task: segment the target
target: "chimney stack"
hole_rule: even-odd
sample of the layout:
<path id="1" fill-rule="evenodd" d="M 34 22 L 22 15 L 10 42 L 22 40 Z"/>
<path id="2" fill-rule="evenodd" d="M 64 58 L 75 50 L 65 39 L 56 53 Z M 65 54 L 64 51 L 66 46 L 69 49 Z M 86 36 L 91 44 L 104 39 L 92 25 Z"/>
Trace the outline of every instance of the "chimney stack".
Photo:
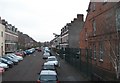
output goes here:
<path id="1" fill-rule="evenodd" d="M 85 21 L 82 19 L 84 19 L 84 15 L 82 14 L 77 14 L 77 19 L 81 21 Z"/>

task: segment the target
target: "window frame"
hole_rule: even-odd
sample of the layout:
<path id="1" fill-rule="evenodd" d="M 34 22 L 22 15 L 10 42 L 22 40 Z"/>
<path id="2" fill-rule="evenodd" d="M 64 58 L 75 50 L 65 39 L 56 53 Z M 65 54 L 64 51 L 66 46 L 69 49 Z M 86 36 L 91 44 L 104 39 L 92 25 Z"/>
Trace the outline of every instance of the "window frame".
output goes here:
<path id="1" fill-rule="evenodd" d="M 92 22 L 93 32 L 94 37 L 96 34 L 96 22 L 94 18 Z"/>
<path id="2" fill-rule="evenodd" d="M 94 60 L 96 60 L 96 46 L 97 45 L 93 44 L 93 52 Z"/>
<path id="3" fill-rule="evenodd" d="M 1 37 L 5 36 L 3 35 L 3 31 L 1 31 Z"/>
<path id="4" fill-rule="evenodd" d="M 107 0 L 103 0 L 103 5 L 107 3 L 109 1 Z"/>
<path id="5" fill-rule="evenodd" d="M 104 48 L 103 41 L 100 41 L 99 44 L 99 61 L 103 62 L 104 52 Z"/>
<path id="6" fill-rule="evenodd" d="M 119 25 L 120 21 L 120 7 L 116 9 L 116 27 L 117 31 L 120 31 L 120 23 Z"/>

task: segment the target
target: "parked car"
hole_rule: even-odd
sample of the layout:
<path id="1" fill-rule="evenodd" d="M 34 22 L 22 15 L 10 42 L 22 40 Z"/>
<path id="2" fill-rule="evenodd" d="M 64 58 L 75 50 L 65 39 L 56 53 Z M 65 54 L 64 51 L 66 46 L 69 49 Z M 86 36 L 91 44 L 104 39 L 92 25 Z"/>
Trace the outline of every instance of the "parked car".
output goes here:
<path id="1" fill-rule="evenodd" d="M 0 68 L 4 68 L 5 70 L 9 68 L 9 66 L 7 64 L 0 62 Z"/>
<path id="2" fill-rule="evenodd" d="M 33 49 L 27 49 L 29 50 L 25 50 L 27 56 L 28 55 L 34 53 L 36 51 Z"/>
<path id="3" fill-rule="evenodd" d="M 40 74 L 39 75 L 37 82 L 38 83 L 59 83 L 57 73 L 55 71 L 51 70 L 42 70 Z"/>
<path id="4" fill-rule="evenodd" d="M 12 58 L 8 56 L 6 56 L 2 57 L 13 62 L 15 65 L 18 64 L 19 61 L 16 59 Z"/>
<path id="5" fill-rule="evenodd" d="M 18 56 L 12 53 L 11 54 L 7 54 L 7 56 L 11 57 L 18 60 L 18 61 L 22 61 L 23 59 L 23 57 L 22 56 Z"/>
<path id="6" fill-rule="evenodd" d="M 29 55 L 30 53 L 30 51 L 28 50 L 26 50 L 24 51 L 26 55 Z"/>
<path id="7" fill-rule="evenodd" d="M 3 63 L 8 64 L 8 65 L 10 68 L 13 67 L 14 63 L 12 61 L 2 58 L 0 58 L 0 61 Z"/>
<path id="8" fill-rule="evenodd" d="M 19 52 L 15 52 L 15 55 L 25 57 L 25 55 L 23 51 Z"/>
<path id="9" fill-rule="evenodd" d="M 5 69 L 4 68 L 0 68 L 0 75 L 2 75 L 5 71 Z"/>
<path id="10" fill-rule="evenodd" d="M 50 52 L 50 51 L 49 47 L 44 47 L 44 52 Z"/>
<path id="11" fill-rule="evenodd" d="M 35 52 L 35 48 L 31 48 L 31 49 L 26 50 L 27 54 L 33 54 Z"/>
<path id="12" fill-rule="evenodd" d="M 48 52 L 44 52 L 43 55 L 43 59 L 47 59 L 50 55 L 50 53 Z"/>
<path id="13" fill-rule="evenodd" d="M 42 51 L 41 48 L 38 48 L 37 51 L 40 52 Z"/>
<path id="14" fill-rule="evenodd" d="M 42 66 L 42 70 L 53 70 L 57 72 L 55 65 L 48 62 L 45 62 Z"/>
<path id="15" fill-rule="evenodd" d="M 53 63 L 55 66 L 60 67 L 60 64 L 55 56 L 49 56 L 47 60 L 46 61 L 50 63 Z"/>

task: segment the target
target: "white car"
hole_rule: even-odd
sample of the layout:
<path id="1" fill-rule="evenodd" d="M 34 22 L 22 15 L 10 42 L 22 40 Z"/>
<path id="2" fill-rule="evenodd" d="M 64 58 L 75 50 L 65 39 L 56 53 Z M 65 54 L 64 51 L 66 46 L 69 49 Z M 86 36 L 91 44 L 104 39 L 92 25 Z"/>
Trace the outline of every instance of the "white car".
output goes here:
<path id="1" fill-rule="evenodd" d="M 57 73 L 55 71 L 51 70 L 42 70 L 38 78 L 37 82 L 40 83 L 58 83 L 59 81 L 58 80 Z"/>
<path id="2" fill-rule="evenodd" d="M 0 67 L 3 68 L 8 69 L 9 67 L 7 64 L 0 62 Z"/>
<path id="3" fill-rule="evenodd" d="M 49 47 L 44 47 L 44 52 L 50 52 Z"/>
<path id="4" fill-rule="evenodd" d="M 47 61 L 46 59 L 47 62 L 55 65 L 56 66 L 60 67 L 60 64 L 55 56 L 52 56 L 48 57 Z"/>
<path id="5" fill-rule="evenodd" d="M 53 70 L 57 72 L 55 65 L 53 63 L 45 62 L 43 65 L 42 70 Z"/>
<path id="6" fill-rule="evenodd" d="M 43 59 L 47 59 L 50 55 L 50 53 L 48 52 L 44 52 L 43 57 Z"/>
<path id="7" fill-rule="evenodd" d="M 18 56 L 14 54 L 12 54 L 10 55 L 20 61 L 24 60 L 23 59 L 23 57 L 22 56 Z"/>

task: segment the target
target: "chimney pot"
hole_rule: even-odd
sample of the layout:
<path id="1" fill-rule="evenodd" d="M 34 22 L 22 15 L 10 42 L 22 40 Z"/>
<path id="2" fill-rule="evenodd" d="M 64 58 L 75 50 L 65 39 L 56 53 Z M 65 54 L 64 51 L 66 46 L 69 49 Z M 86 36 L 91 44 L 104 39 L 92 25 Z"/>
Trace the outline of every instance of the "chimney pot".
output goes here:
<path id="1" fill-rule="evenodd" d="M 83 19 L 84 15 L 82 14 L 77 14 L 77 19 L 80 19 L 78 20 L 83 21 Z"/>

